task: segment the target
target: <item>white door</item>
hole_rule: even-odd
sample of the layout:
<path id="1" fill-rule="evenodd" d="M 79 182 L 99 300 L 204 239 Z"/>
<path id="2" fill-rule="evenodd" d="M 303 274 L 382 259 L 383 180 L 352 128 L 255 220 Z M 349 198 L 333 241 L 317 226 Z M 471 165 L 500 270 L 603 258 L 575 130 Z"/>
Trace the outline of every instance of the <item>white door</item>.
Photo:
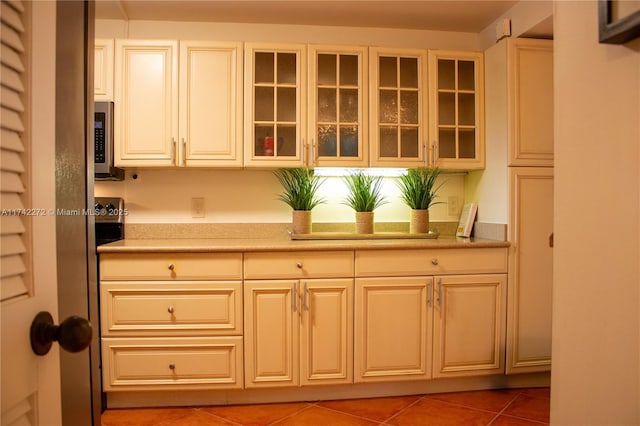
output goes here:
<path id="1" fill-rule="evenodd" d="M 55 36 L 56 2 L 8 2 L 2 0 L 2 113 L 1 117 L 2 135 L 0 142 L 2 162 L 1 226 L 2 234 L 0 283 L 1 287 L 1 415 L 0 423 L 4 426 L 15 425 L 61 425 L 60 383 L 58 344 L 54 345 L 47 356 L 37 356 L 31 351 L 29 335 L 31 321 L 39 311 L 49 311 L 57 323 L 56 243 L 54 210 L 55 206 L 55 73 Z M 27 214 L 15 216 L 24 208 Z M 29 39 L 29 32 L 31 36 L 30 44 L 22 42 Z M 12 47 L 5 51 L 5 43 Z M 29 155 L 23 154 L 22 146 Z"/>

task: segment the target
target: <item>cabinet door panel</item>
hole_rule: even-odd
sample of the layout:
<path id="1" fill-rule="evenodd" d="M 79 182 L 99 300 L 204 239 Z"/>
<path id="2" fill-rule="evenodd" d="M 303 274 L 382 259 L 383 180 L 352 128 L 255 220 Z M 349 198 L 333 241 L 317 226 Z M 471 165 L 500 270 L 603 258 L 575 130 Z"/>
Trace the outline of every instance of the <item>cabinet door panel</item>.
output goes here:
<path id="1" fill-rule="evenodd" d="M 353 323 L 352 295 L 353 279 L 339 279 L 337 280 L 304 280 L 300 281 L 302 294 L 301 363 L 302 373 L 301 380 L 302 385 L 352 383 L 353 343 L 352 335 Z"/>
<path id="2" fill-rule="evenodd" d="M 364 70 L 367 65 L 367 49 L 362 47 L 313 45 L 309 49 L 309 119 L 308 138 L 311 150 L 308 162 L 310 166 L 343 166 L 360 167 L 368 165 L 367 123 L 368 113 L 368 83 L 367 74 Z"/>
<path id="3" fill-rule="evenodd" d="M 114 95 L 113 91 L 114 77 L 114 39 L 95 39 L 94 62 L 94 99 L 97 101 L 112 101 Z"/>
<path id="4" fill-rule="evenodd" d="M 509 308 L 507 362 L 507 373 L 549 371 L 551 363 L 552 295 L 553 271 L 553 250 L 550 246 L 550 241 L 553 230 L 553 168 L 518 168 L 512 167 L 510 171 L 510 190 L 512 199 L 510 216 L 509 239 L 511 243 L 509 281 Z"/>
<path id="5" fill-rule="evenodd" d="M 427 166 L 426 142 L 427 134 L 426 81 L 426 51 L 415 49 L 403 49 L 371 48 L 370 67 L 371 82 L 370 87 L 370 135 L 370 162 L 372 166 L 399 167 Z"/>
<path id="6" fill-rule="evenodd" d="M 114 136 L 114 161 L 116 166 L 175 166 L 178 123 L 178 45 L 177 41 L 150 41 L 116 40 L 115 81 Z"/>
<path id="7" fill-rule="evenodd" d="M 241 131 L 242 115 L 240 98 L 242 69 L 241 54 L 241 43 L 224 43 L 180 41 L 180 138 L 181 150 L 180 166 L 242 166 L 242 150 Z"/>
<path id="8" fill-rule="evenodd" d="M 505 318 L 504 307 L 506 299 L 505 289 L 506 285 L 506 275 L 473 275 L 436 277 L 434 301 L 434 377 L 441 377 L 498 374 L 504 372 L 504 350 Z"/>
<path id="9" fill-rule="evenodd" d="M 509 166 L 552 166 L 554 157 L 553 116 L 554 112 L 553 103 L 553 42 L 549 40 L 517 39 L 509 39 L 508 50 L 509 74 L 508 73 L 509 103 Z"/>
<path id="10" fill-rule="evenodd" d="M 431 279 L 424 277 L 391 278 L 368 278 L 356 279 L 355 322 L 355 356 L 354 360 L 355 382 L 362 382 L 426 379 L 430 377 L 430 359 L 427 350 L 431 335 L 429 316 L 432 308 L 427 305 L 427 293 Z"/>
<path id="11" fill-rule="evenodd" d="M 297 321 L 299 305 L 298 296 L 298 283 L 294 281 L 246 281 L 244 286 L 245 302 L 244 306 L 245 324 L 245 388 L 262 387 L 293 386 L 299 384 L 299 357 L 297 349 L 299 345 L 298 333 L 300 328 Z"/>

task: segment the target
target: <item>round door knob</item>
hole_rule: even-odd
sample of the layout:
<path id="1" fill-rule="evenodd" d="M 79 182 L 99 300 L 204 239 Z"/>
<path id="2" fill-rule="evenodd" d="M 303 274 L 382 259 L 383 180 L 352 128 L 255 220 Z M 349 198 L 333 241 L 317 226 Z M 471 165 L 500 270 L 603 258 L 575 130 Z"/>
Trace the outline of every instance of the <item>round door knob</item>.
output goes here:
<path id="1" fill-rule="evenodd" d="M 431 260 L 431 263 L 435 266 L 439 265 L 437 264 L 439 263 L 437 258 L 435 258 Z"/>
<path id="2" fill-rule="evenodd" d="M 63 321 L 58 327 L 54 323 L 53 318 L 49 312 L 43 311 L 38 313 L 32 322 L 30 330 L 30 339 L 33 352 L 38 355 L 44 355 L 48 353 L 54 341 L 57 341 L 64 350 L 74 353 L 79 352 L 87 348 L 91 342 L 92 338 L 92 327 L 88 320 L 77 316 L 71 316 Z"/>

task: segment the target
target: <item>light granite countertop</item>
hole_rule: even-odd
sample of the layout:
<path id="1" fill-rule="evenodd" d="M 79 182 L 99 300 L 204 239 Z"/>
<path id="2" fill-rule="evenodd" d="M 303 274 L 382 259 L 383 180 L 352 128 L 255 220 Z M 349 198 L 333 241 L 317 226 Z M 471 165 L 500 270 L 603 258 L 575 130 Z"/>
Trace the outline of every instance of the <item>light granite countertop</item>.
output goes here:
<path id="1" fill-rule="evenodd" d="M 369 240 L 365 239 L 317 240 L 295 240 L 279 238 L 210 238 L 194 239 L 190 238 L 172 239 L 126 239 L 99 246 L 98 253 L 162 252 L 238 252 L 261 251 L 293 251 L 304 250 L 308 251 L 325 250 L 369 250 L 392 249 L 445 249 L 468 248 L 502 248 L 509 247 L 509 242 L 485 239 L 471 238 L 460 238 L 447 236 L 434 239 L 377 239 Z"/>

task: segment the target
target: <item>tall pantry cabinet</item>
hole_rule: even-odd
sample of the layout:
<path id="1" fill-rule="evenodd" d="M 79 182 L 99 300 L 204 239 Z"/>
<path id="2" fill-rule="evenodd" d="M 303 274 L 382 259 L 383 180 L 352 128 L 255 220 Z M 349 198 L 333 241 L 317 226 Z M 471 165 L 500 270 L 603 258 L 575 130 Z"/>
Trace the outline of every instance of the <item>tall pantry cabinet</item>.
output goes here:
<path id="1" fill-rule="evenodd" d="M 507 39 L 508 154 L 509 200 L 508 238 L 511 243 L 508 286 L 507 373 L 521 373 L 549 371 L 551 367 L 551 341 L 553 262 L 553 45 L 551 40 L 521 39 Z"/>

